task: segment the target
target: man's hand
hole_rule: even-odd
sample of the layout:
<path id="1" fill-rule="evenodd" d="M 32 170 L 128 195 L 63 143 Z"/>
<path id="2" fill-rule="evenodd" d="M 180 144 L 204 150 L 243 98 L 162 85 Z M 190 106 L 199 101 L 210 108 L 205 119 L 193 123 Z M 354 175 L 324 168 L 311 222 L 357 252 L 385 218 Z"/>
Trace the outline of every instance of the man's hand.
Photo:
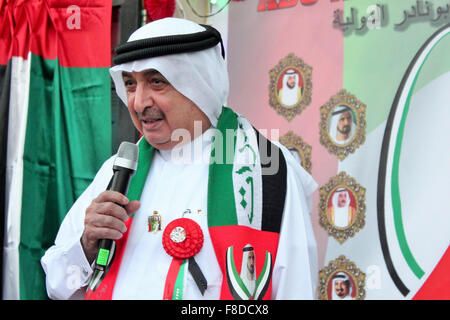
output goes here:
<path id="1" fill-rule="evenodd" d="M 121 238 L 123 233 L 126 232 L 126 227 L 124 222 L 128 220 L 130 215 L 137 211 L 141 204 L 137 201 L 130 202 L 126 197 L 118 192 L 108 190 L 101 193 L 90 205 L 86 210 L 84 225 L 85 226 L 81 241 L 82 246 L 87 259 L 91 264 L 94 260 L 98 250 L 98 241 L 101 239 L 109 239 L 116 240 Z"/>

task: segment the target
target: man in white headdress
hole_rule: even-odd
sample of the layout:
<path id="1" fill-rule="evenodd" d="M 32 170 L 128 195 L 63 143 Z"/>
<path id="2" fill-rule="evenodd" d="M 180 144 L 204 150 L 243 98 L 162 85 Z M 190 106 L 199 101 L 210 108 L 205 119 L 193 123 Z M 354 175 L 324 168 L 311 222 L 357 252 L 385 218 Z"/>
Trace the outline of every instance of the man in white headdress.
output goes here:
<path id="1" fill-rule="evenodd" d="M 255 266 L 255 255 L 253 247 L 251 244 L 247 244 L 243 249 L 243 254 L 241 270 L 240 276 L 246 287 L 251 295 L 254 296 L 255 288 L 256 277 Z"/>
<path id="2" fill-rule="evenodd" d="M 332 300 L 353 300 L 352 296 L 353 290 L 349 276 L 345 273 L 343 272 L 339 272 L 333 276 L 332 281 Z"/>
<path id="3" fill-rule="evenodd" d="M 228 287 L 224 259 L 226 250 L 253 241 L 255 256 L 259 255 L 265 267 L 257 298 L 274 299 L 314 299 L 317 280 L 317 250 L 310 220 L 311 195 L 318 185 L 284 147 L 264 139 L 245 118 L 224 106 L 228 96 L 228 76 L 220 34 L 213 28 L 182 19 L 167 18 L 152 22 L 135 31 L 127 42 L 116 49 L 115 65 L 110 71 L 118 95 L 127 106 L 134 125 L 141 133 L 137 171 L 131 181 L 127 197 L 115 191 L 105 191 L 111 179 L 115 155 L 106 161 L 90 185 L 70 209 L 61 225 L 54 244 L 40 261 L 46 274 L 47 292 L 52 299 L 230 299 L 234 296 Z M 178 248 L 183 248 L 183 241 L 195 239 L 198 252 L 188 255 L 182 264 L 162 242 L 169 223 L 185 223 L 187 219 L 191 223 L 177 225 L 178 236 L 164 238 Z M 107 260 L 106 269 L 99 269 L 99 239 L 114 239 L 115 256 Z M 256 140 L 273 148 L 271 161 L 279 166 L 274 174 L 265 174 L 261 152 Z M 156 210 L 161 217 L 161 232 L 148 232 L 148 218 Z M 251 151 L 256 162 L 243 166 L 236 160 L 237 154 Z M 190 155 L 192 162 L 176 163 L 171 155 L 180 150 Z M 230 144 L 235 157 L 232 163 L 222 162 L 218 154 L 225 154 Z M 236 133 L 236 139 L 223 144 L 221 133 L 231 129 Z M 251 194 L 251 205 L 242 201 L 243 193 Z M 187 208 L 195 208 L 200 214 L 183 214 Z M 199 152 L 189 152 L 197 142 L 201 142 Z M 236 177 L 244 174 L 245 185 L 241 185 Z M 72 281 L 74 267 L 78 272 L 76 281 Z"/>
<path id="4" fill-rule="evenodd" d="M 352 112 L 349 107 L 344 105 L 340 105 L 334 109 L 331 115 L 329 128 L 331 137 L 335 143 L 341 145 L 350 142 L 354 135 L 355 129 L 354 121 Z"/>
<path id="5" fill-rule="evenodd" d="M 301 97 L 301 88 L 299 85 L 299 76 L 297 72 L 293 69 L 288 69 L 283 76 L 282 87 L 279 91 L 279 99 L 283 105 L 288 106 L 294 106 L 300 101 Z"/>
<path id="6" fill-rule="evenodd" d="M 350 206 L 350 196 L 346 188 L 338 188 L 334 193 L 332 197 L 332 206 L 328 210 L 329 217 L 332 224 L 336 227 L 341 228 L 345 228 L 349 226 L 353 220 L 355 213 L 355 208 L 352 206 Z"/>

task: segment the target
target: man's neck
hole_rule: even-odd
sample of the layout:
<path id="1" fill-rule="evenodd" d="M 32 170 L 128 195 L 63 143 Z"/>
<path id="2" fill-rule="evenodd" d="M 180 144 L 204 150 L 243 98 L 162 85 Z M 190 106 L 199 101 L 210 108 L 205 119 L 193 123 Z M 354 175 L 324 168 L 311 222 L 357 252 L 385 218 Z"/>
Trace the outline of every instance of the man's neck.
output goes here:
<path id="1" fill-rule="evenodd" d="M 180 164 L 190 164 L 209 163 L 210 154 L 212 138 L 214 135 L 214 131 L 215 129 L 211 126 L 194 139 L 183 143 L 183 142 L 176 145 L 172 148 L 167 150 L 158 150 L 164 160 Z"/>
<path id="2" fill-rule="evenodd" d="M 350 135 L 348 134 L 343 134 L 338 131 L 336 136 L 336 140 L 339 141 L 344 141 L 348 139 Z"/>

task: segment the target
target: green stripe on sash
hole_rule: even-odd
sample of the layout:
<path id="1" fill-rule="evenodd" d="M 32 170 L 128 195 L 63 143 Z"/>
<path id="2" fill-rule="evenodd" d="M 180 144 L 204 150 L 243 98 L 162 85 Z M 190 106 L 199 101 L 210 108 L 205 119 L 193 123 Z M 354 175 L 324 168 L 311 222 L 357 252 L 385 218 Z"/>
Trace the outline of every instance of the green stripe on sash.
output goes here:
<path id="1" fill-rule="evenodd" d="M 152 161 L 153 155 L 155 150 L 143 137 L 139 143 L 139 146 L 138 169 L 135 174 L 131 180 L 128 195 L 128 199 L 131 201 L 136 200 L 140 200 L 141 195 L 147 178 Z"/>
<path id="2" fill-rule="evenodd" d="M 212 145 L 211 154 L 211 161 L 209 167 L 208 196 L 207 202 L 208 206 L 208 226 L 212 227 L 228 225 L 237 225 L 238 223 L 236 211 L 232 176 L 234 153 L 236 142 L 236 130 L 238 126 L 237 114 L 228 108 L 223 106 Z M 233 134 L 232 145 L 229 145 L 231 142 L 229 138 L 231 132 Z"/>
<path id="3" fill-rule="evenodd" d="M 268 270 L 266 269 L 270 268 L 269 266 L 271 258 L 269 252 L 266 251 L 266 253 L 264 265 L 262 270 L 260 273 L 260 275 L 256 281 L 255 288 L 259 288 L 261 282 L 264 276 Z"/>
<path id="4" fill-rule="evenodd" d="M 172 297 L 172 300 L 183 300 L 184 279 L 185 278 L 187 259 L 185 259 L 182 264 L 179 270 L 176 280 Z"/>

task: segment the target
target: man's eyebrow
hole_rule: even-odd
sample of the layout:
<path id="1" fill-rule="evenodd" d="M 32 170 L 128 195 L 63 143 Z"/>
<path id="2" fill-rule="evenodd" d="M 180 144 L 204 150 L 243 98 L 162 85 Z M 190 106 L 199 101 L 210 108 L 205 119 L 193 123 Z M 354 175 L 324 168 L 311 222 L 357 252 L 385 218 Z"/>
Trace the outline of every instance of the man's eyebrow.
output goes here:
<path id="1" fill-rule="evenodd" d="M 158 73 L 158 71 L 154 69 L 152 69 L 144 71 L 143 75 L 145 76 L 160 75 L 161 75 L 159 71 Z"/>
<path id="2" fill-rule="evenodd" d="M 158 76 L 163 78 L 164 79 L 166 78 L 158 71 L 154 69 L 150 69 L 145 71 L 144 70 L 143 76 L 145 77 L 154 76 Z M 124 71 L 122 71 L 122 79 L 129 78 L 133 79 L 134 77 L 132 73 Z"/>
<path id="3" fill-rule="evenodd" d="M 132 73 L 124 71 L 122 71 L 122 78 L 133 78 L 133 77 Z"/>
<path id="4" fill-rule="evenodd" d="M 154 76 L 162 78 L 162 79 L 167 81 L 167 79 L 158 71 L 154 69 L 151 69 L 144 71 L 143 76 L 146 77 L 152 77 Z"/>

